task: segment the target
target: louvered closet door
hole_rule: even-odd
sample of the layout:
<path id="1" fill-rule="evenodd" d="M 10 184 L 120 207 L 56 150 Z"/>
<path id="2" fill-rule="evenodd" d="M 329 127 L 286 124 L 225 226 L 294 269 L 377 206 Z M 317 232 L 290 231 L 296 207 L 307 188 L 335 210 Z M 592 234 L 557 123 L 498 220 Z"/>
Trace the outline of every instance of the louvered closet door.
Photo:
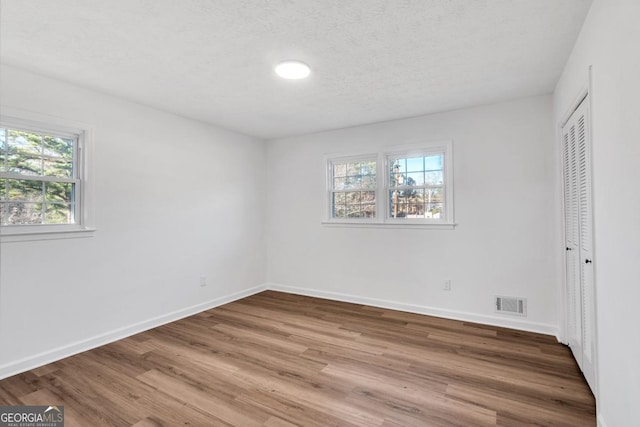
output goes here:
<path id="1" fill-rule="evenodd" d="M 570 119 L 563 129 L 563 158 L 564 180 L 565 212 L 565 238 L 566 260 L 566 288 L 567 310 L 567 328 L 568 342 L 579 365 L 581 366 L 583 353 L 582 348 L 583 337 L 582 332 L 582 299 L 580 283 L 580 267 L 579 260 L 580 256 L 578 198 L 578 169 L 576 135 L 576 129 L 574 121 Z"/>
<path id="2" fill-rule="evenodd" d="M 595 381 L 595 371 L 594 367 L 595 349 L 595 300 L 593 254 L 592 217 L 591 161 L 589 129 L 588 123 L 589 117 L 588 103 L 584 100 L 577 112 L 576 120 L 578 161 L 579 207 L 580 257 L 582 297 L 583 310 L 582 308 L 583 357 L 582 369 L 586 379 L 594 391 Z"/>
<path id="3" fill-rule="evenodd" d="M 592 210 L 591 189 L 591 164 L 588 100 L 584 99 L 563 128 L 563 176 L 564 182 L 566 265 L 567 329 L 569 345 L 591 388 L 595 393 L 595 296 L 593 266 Z"/>

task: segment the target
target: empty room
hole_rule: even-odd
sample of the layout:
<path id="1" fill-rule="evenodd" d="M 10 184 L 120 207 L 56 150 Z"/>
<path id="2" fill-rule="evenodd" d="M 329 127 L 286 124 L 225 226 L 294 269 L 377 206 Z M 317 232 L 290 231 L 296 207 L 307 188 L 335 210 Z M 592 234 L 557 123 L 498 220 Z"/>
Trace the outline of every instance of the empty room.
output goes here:
<path id="1" fill-rule="evenodd" d="M 640 190 L 640 0 L 0 0 L 0 427 L 136 426 L 395 427 L 403 426 L 640 426 Z"/>

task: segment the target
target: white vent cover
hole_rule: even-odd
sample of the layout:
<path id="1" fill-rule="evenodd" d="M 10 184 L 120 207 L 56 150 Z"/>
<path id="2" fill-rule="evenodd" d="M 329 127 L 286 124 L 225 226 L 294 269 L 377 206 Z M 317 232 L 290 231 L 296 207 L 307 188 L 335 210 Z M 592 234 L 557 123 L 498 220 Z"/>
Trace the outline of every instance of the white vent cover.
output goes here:
<path id="1" fill-rule="evenodd" d="M 496 296 L 495 299 L 496 312 L 500 313 L 523 316 L 526 316 L 526 298 L 507 297 L 501 296 Z"/>

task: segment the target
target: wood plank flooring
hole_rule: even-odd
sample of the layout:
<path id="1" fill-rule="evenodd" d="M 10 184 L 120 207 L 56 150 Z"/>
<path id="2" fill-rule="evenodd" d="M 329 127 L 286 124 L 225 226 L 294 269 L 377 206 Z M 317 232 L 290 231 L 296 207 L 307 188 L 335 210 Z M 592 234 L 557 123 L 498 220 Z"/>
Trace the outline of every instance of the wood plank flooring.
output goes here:
<path id="1" fill-rule="evenodd" d="M 288 427 L 365 426 L 596 426 L 594 400 L 568 349 L 549 336 L 370 307 L 267 291 L 1 381 L 0 386 L 0 405 L 65 405 L 66 426 L 242 426 Z"/>

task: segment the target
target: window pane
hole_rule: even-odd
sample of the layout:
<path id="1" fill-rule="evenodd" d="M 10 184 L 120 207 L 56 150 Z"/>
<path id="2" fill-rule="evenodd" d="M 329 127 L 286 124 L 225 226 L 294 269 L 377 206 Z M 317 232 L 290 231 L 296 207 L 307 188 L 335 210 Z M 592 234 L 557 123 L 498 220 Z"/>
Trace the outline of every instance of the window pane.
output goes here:
<path id="1" fill-rule="evenodd" d="M 402 201 L 405 203 L 411 202 L 414 202 L 416 198 L 421 197 L 423 194 L 423 189 L 405 188 L 405 189 L 397 190 L 397 197 L 400 199 L 406 199 Z"/>
<path id="2" fill-rule="evenodd" d="M 376 162 L 374 161 L 364 161 L 366 162 L 361 162 L 359 165 L 359 169 L 358 174 L 363 175 L 375 175 L 376 173 Z"/>
<path id="3" fill-rule="evenodd" d="M 24 175 L 43 175 L 59 177 L 72 177 L 73 171 L 73 153 L 75 140 L 51 136 L 42 137 L 36 133 L 9 129 L 6 144 L 7 149 L 1 159 L 4 169 L 4 157 L 6 157 L 8 171 Z"/>
<path id="4" fill-rule="evenodd" d="M 437 155 L 429 156 L 425 158 L 425 170 L 428 171 L 442 170 L 443 168 L 443 154 L 439 154 Z"/>
<path id="5" fill-rule="evenodd" d="M 349 176 L 354 176 L 359 174 L 360 168 L 360 164 L 361 163 L 358 162 L 354 163 L 346 163 L 346 175 Z"/>
<path id="6" fill-rule="evenodd" d="M 342 204 L 335 204 L 333 208 L 333 217 L 336 218 L 345 218 L 346 216 L 346 205 Z"/>
<path id="7" fill-rule="evenodd" d="M 407 180 L 405 184 L 403 185 L 411 185 L 409 186 L 418 185 L 423 185 L 424 183 L 424 172 L 411 172 L 407 174 Z"/>
<path id="8" fill-rule="evenodd" d="M 360 203 L 361 199 L 361 193 L 359 192 L 346 192 L 348 193 L 344 193 L 346 198 L 346 203 L 350 204 L 359 203 Z"/>
<path id="9" fill-rule="evenodd" d="M 53 202 L 70 203 L 72 202 L 74 187 L 75 184 L 71 183 L 49 182 L 45 182 L 45 196 L 47 202 Z"/>
<path id="10" fill-rule="evenodd" d="M 46 207 L 46 216 L 45 214 L 47 224 L 69 224 L 73 223 L 72 209 L 71 205 L 55 204 L 47 204 Z"/>
<path id="11" fill-rule="evenodd" d="M 17 225 L 40 224 L 42 223 L 42 203 L 37 203 L 10 202 L 8 203 L 0 203 L 3 209 L 0 213 L 2 217 L 1 220 L 3 225 Z"/>
<path id="12" fill-rule="evenodd" d="M 346 168 L 347 176 L 359 176 L 366 175 L 375 174 L 376 172 L 375 162 L 355 162 L 353 163 L 348 163 Z"/>
<path id="13" fill-rule="evenodd" d="M 429 172 L 424 173 L 426 177 L 425 181 L 427 185 L 442 185 L 443 183 L 443 172 L 441 171 L 433 171 Z"/>
<path id="14" fill-rule="evenodd" d="M 42 151 L 42 139 L 39 134 L 23 131 L 9 129 L 8 134 L 8 151 L 16 152 L 23 154 L 41 155 Z"/>
<path id="15" fill-rule="evenodd" d="M 25 175 L 42 175 L 42 158 L 35 154 L 32 153 L 10 152 L 7 155 L 7 161 L 8 171 Z"/>
<path id="16" fill-rule="evenodd" d="M 32 202 L 41 202 L 43 198 L 43 182 L 28 180 L 18 180 L 8 179 L 8 196 L 9 200 Z"/>
<path id="17" fill-rule="evenodd" d="M 347 204 L 346 207 L 346 214 L 348 218 L 359 218 L 363 217 L 362 212 L 361 206 L 358 202 L 358 204 Z"/>
<path id="18" fill-rule="evenodd" d="M 59 157 L 69 162 L 72 160 L 73 152 L 74 140 L 72 139 L 49 136 L 45 135 L 43 138 L 43 154 L 47 156 L 55 157 Z"/>
<path id="19" fill-rule="evenodd" d="M 49 176 L 69 178 L 72 177 L 72 173 L 73 165 L 71 160 L 67 160 L 63 158 L 59 158 L 57 159 L 45 159 L 43 163 L 44 168 L 43 175 Z"/>
<path id="20" fill-rule="evenodd" d="M 396 159 L 390 162 L 390 172 L 391 174 L 398 173 L 405 173 L 407 172 L 406 163 L 406 159 Z"/>
<path id="21" fill-rule="evenodd" d="M 422 218 L 429 217 L 425 215 L 426 209 L 424 204 L 410 203 L 393 203 L 391 206 L 391 210 L 390 214 L 391 218 L 405 218 L 409 219 L 416 218 Z"/>
<path id="22" fill-rule="evenodd" d="M 364 192 L 361 192 L 361 202 L 364 203 L 375 203 L 375 191 L 368 191 Z"/>
<path id="23" fill-rule="evenodd" d="M 425 210 L 425 208 L 424 204 L 409 204 L 407 205 L 408 207 L 407 218 L 424 218 Z"/>
<path id="24" fill-rule="evenodd" d="M 342 177 L 346 176 L 346 164 L 344 163 L 334 163 L 333 168 L 333 176 L 336 177 Z"/>
<path id="25" fill-rule="evenodd" d="M 375 177 L 356 175 L 357 176 L 349 176 L 342 178 L 334 178 L 334 189 L 337 190 L 353 189 L 375 187 Z M 373 185 L 370 184 L 372 178 L 374 181 Z"/>
<path id="26" fill-rule="evenodd" d="M 360 175 L 355 175 L 353 176 L 347 176 L 346 179 L 346 184 L 347 188 L 353 189 L 362 187 L 362 176 Z"/>
<path id="27" fill-rule="evenodd" d="M 7 180 L 5 179 L 1 179 L 0 177 L 0 200 L 5 200 L 6 198 L 6 188 Z"/>
<path id="28" fill-rule="evenodd" d="M 401 173 L 397 172 L 398 173 L 393 173 L 390 177 L 390 183 L 392 187 L 401 186 L 406 184 L 408 180 L 407 176 L 405 173 Z"/>
<path id="29" fill-rule="evenodd" d="M 376 186 L 376 176 L 374 175 L 363 175 L 362 178 L 362 187 L 365 188 L 375 188 Z"/>
<path id="30" fill-rule="evenodd" d="M 407 158 L 407 172 L 419 172 L 424 170 L 424 157 L 415 157 L 411 158 Z"/>
<path id="31" fill-rule="evenodd" d="M 433 203 L 431 204 L 427 204 L 425 208 L 426 208 L 425 217 L 428 218 L 439 219 L 444 218 L 443 204 L 441 203 Z"/>
<path id="32" fill-rule="evenodd" d="M 333 193 L 333 204 L 345 204 L 346 202 L 346 198 L 345 193 L 341 192 L 337 192 Z"/>
<path id="33" fill-rule="evenodd" d="M 435 188 L 426 190 L 425 195 L 425 205 L 427 213 L 427 217 L 430 217 L 429 213 L 430 211 L 433 218 L 440 218 L 440 214 L 444 207 L 444 192 L 442 188 Z"/>
<path id="34" fill-rule="evenodd" d="M 444 194 L 443 193 L 443 189 L 441 188 L 433 188 L 429 189 L 425 189 L 425 202 L 428 203 L 441 203 L 444 201 L 443 198 Z"/>
<path id="35" fill-rule="evenodd" d="M 406 202 L 411 203 L 421 203 L 423 202 L 424 194 L 424 189 L 407 189 L 401 191 L 400 194 L 407 199 Z"/>
<path id="36" fill-rule="evenodd" d="M 334 178 L 334 182 L 333 187 L 335 190 L 341 190 L 345 189 L 345 178 Z"/>
<path id="37" fill-rule="evenodd" d="M 389 193 L 389 215 L 393 218 L 397 218 L 400 208 L 399 206 L 404 202 L 406 203 L 406 198 L 400 196 L 401 192 L 398 190 L 390 190 Z"/>
<path id="38" fill-rule="evenodd" d="M 394 218 L 402 218 L 406 217 L 407 205 L 406 203 L 393 203 L 391 206 L 391 217 Z"/>
<path id="39" fill-rule="evenodd" d="M 368 218 L 375 218 L 376 208 L 375 204 L 366 203 L 368 204 L 364 203 L 360 206 L 362 206 L 362 211 L 363 217 Z"/>
<path id="40" fill-rule="evenodd" d="M 390 190 L 389 193 L 389 197 L 390 203 L 405 203 L 407 202 L 406 197 L 403 191 L 401 190 Z"/>

